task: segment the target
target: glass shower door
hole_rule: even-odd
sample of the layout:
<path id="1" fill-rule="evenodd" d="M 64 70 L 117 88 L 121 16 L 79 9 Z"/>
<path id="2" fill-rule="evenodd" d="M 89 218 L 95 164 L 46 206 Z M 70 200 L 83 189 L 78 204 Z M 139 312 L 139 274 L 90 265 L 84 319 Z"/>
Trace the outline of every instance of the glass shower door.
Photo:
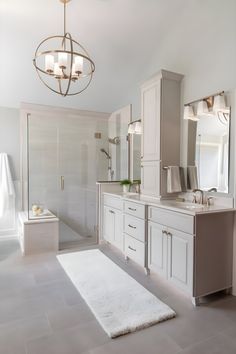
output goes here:
<path id="1" fill-rule="evenodd" d="M 58 175 L 60 183 L 59 193 L 58 216 L 60 219 L 60 248 L 67 248 L 79 243 L 87 242 L 90 235 L 87 229 L 87 220 L 86 205 L 87 201 L 86 186 L 88 178 L 87 174 L 88 154 L 88 148 L 82 137 L 86 137 L 86 131 L 82 124 L 78 124 L 78 117 L 72 117 L 63 117 L 58 119 L 59 129 L 58 164 Z"/>
<path id="2" fill-rule="evenodd" d="M 106 161 L 100 151 L 101 148 L 108 148 L 107 125 L 107 120 L 103 120 L 95 117 L 67 114 L 39 114 L 30 114 L 28 125 L 29 169 L 29 190 L 30 208 L 33 203 L 42 204 L 60 219 L 59 248 L 63 249 L 94 243 L 96 242 L 96 181 L 106 179 L 107 170 L 106 167 Z"/>

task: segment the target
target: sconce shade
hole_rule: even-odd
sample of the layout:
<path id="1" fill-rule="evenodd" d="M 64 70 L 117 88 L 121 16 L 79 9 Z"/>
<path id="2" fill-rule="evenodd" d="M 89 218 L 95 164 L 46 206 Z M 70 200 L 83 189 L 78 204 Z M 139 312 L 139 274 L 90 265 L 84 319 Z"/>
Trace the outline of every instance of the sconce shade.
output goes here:
<path id="1" fill-rule="evenodd" d="M 134 121 L 129 124 L 128 129 L 128 133 L 131 134 L 142 134 L 142 128 L 141 121 L 139 120 L 135 121 Z"/>
<path id="2" fill-rule="evenodd" d="M 209 111 L 208 106 L 206 101 L 203 100 L 199 102 L 197 108 L 197 116 L 199 116 L 204 115 L 209 113 Z"/>
<path id="3" fill-rule="evenodd" d="M 184 119 L 187 120 L 197 121 L 200 119 L 198 118 L 194 115 L 193 107 L 190 105 L 186 105 L 188 106 L 184 106 Z"/>
<path id="4" fill-rule="evenodd" d="M 135 124 L 135 134 L 141 134 L 142 132 L 142 126 L 140 121 L 137 121 Z"/>
<path id="5" fill-rule="evenodd" d="M 225 110 L 226 108 L 225 98 L 224 94 L 220 94 L 222 95 L 218 95 L 214 97 L 214 100 L 213 111 L 217 113 L 219 111 Z"/>
<path id="6" fill-rule="evenodd" d="M 135 130 L 134 129 L 134 125 L 133 124 L 129 124 L 128 131 L 129 134 L 134 134 Z"/>

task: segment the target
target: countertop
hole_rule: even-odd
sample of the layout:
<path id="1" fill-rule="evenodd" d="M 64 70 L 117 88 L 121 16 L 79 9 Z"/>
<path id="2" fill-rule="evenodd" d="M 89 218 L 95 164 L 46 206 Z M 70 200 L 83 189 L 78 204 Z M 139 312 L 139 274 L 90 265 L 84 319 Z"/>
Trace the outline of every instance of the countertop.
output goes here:
<path id="1" fill-rule="evenodd" d="M 194 216 L 199 214 L 203 214 L 214 213 L 235 211 L 236 209 L 234 208 L 218 205 L 212 205 L 208 206 L 204 205 L 196 204 L 186 201 L 186 202 L 177 201 L 174 199 L 169 199 L 161 200 L 146 196 L 135 193 L 126 194 L 121 192 L 120 193 L 112 192 L 104 192 L 103 195 L 109 195 L 120 198 L 127 201 L 139 203 L 145 205 L 153 206 L 161 208 L 172 211 L 180 212 L 186 214 Z"/>

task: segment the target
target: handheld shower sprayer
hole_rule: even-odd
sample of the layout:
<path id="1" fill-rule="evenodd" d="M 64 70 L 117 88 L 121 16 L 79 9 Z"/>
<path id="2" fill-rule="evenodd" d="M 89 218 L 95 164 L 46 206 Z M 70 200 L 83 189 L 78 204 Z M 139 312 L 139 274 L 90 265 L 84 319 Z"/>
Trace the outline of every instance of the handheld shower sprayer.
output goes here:
<path id="1" fill-rule="evenodd" d="M 111 159 L 111 157 L 108 153 L 103 147 L 102 149 L 99 150 L 106 155 L 108 159 Z"/>

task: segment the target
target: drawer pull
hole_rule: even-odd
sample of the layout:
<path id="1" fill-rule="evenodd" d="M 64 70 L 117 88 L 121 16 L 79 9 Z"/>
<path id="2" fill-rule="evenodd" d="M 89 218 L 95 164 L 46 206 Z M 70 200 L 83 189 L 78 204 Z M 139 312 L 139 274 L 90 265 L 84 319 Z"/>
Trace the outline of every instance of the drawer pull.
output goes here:
<path id="1" fill-rule="evenodd" d="M 128 207 L 128 209 L 132 211 L 136 211 L 136 209 L 134 208 Z"/>
<path id="2" fill-rule="evenodd" d="M 129 249 L 135 252 L 136 252 L 136 249 L 135 249 L 130 246 L 128 246 Z"/>
<path id="3" fill-rule="evenodd" d="M 115 214 L 115 212 L 111 210 L 109 210 L 110 213 Z"/>
<path id="4" fill-rule="evenodd" d="M 128 223 L 128 227 L 133 228 L 131 229 L 136 229 L 136 227 L 129 224 Z"/>

